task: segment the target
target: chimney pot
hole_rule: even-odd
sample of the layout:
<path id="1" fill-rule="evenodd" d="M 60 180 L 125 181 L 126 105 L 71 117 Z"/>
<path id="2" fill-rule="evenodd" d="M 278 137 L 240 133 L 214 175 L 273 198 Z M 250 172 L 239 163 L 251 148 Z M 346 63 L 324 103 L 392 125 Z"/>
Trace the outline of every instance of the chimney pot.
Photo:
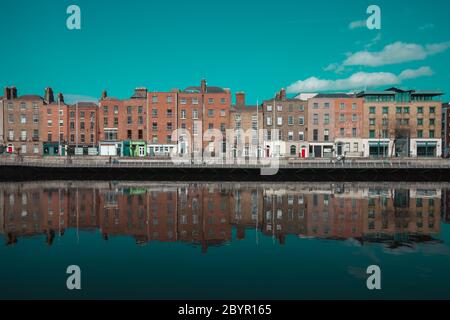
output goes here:
<path id="1" fill-rule="evenodd" d="M 243 92 L 237 92 L 236 95 L 236 106 L 245 106 L 245 93 Z"/>
<path id="2" fill-rule="evenodd" d="M 202 79 L 201 82 L 201 93 L 206 93 L 207 84 L 205 79 Z"/>
<path id="3" fill-rule="evenodd" d="M 14 86 L 10 88 L 10 93 L 11 99 L 17 99 L 17 88 Z"/>

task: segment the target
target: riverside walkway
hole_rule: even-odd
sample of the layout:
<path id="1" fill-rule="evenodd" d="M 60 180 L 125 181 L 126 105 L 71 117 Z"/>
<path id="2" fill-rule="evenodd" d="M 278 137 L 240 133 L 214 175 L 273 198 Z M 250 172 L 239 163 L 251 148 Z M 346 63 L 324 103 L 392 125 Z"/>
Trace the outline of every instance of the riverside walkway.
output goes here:
<path id="1" fill-rule="evenodd" d="M 283 182 L 316 181 L 381 181 L 450 182 L 450 160 L 444 159 L 384 159 L 380 160 L 366 159 L 348 159 L 344 162 L 333 159 L 311 159 L 299 160 L 277 159 L 256 161 L 252 159 L 240 161 L 209 160 L 205 161 L 153 160 L 119 158 L 115 159 L 96 157 L 25 158 L 9 157 L 1 157 L 0 162 L 0 181 L 31 181 L 54 180 L 91 180 L 114 181 L 123 180 L 130 181 L 134 180 L 139 181 L 279 181 Z"/>

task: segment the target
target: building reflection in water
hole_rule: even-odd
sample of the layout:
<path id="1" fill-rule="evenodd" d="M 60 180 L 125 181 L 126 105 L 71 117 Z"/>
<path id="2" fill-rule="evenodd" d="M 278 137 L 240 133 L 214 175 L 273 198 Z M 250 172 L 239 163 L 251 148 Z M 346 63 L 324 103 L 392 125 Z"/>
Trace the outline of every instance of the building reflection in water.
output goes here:
<path id="1" fill-rule="evenodd" d="M 15 244 L 20 238 L 45 235 L 47 244 L 51 246 L 56 236 L 63 236 L 67 229 L 75 229 L 78 236 L 80 231 L 100 231 L 104 240 L 117 236 L 132 236 L 138 244 L 145 244 L 153 241 L 190 243 L 201 247 L 204 253 L 209 246 L 217 246 L 231 241 L 233 226 L 238 240 L 244 239 L 248 229 L 258 230 L 255 236 L 271 237 L 283 245 L 287 235 L 312 238 L 343 240 L 351 238 L 363 243 L 380 242 L 391 248 L 414 245 L 419 242 L 435 243 L 439 234 L 441 221 L 450 223 L 449 204 L 450 193 L 447 184 L 432 184 L 346 183 L 342 184 L 308 183 L 289 184 L 273 183 L 211 183 L 119 182 L 115 183 L 99 182 L 38 182 L 34 183 L 5 183 L 0 186 L 0 234 L 4 235 L 7 245 Z"/>

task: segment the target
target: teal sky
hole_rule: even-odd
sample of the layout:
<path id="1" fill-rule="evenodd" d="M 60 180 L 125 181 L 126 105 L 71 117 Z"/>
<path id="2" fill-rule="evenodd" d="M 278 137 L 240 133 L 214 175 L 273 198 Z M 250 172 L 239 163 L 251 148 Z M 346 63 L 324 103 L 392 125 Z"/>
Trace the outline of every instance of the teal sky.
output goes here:
<path id="1" fill-rule="evenodd" d="M 450 86 L 450 0 L 389 0 L 377 1 L 351 0 L 333 1 L 279 0 L 275 1 L 233 0 L 222 1 L 200 0 L 183 1 L 123 0 L 22 0 L 0 2 L 0 35 L 2 39 L 0 54 L 0 86 L 17 85 L 20 94 L 31 93 L 43 94 L 44 87 L 49 86 L 66 94 L 98 97 L 103 89 L 107 89 L 110 96 L 129 97 L 134 87 L 141 86 L 160 91 L 186 87 L 198 83 L 203 76 L 211 84 L 229 88 L 233 91 L 246 91 L 249 104 L 270 97 L 279 89 L 312 77 L 329 80 L 346 79 L 358 72 L 381 72 L 399 76 L 404 70 L 417 70 L 428 75 L 408 77 L 397 86 L 416 89 L 439 89 L 446 92 L 445 100 L 449 100 Z M 347 58 L 346 54 L 362 51 L 381 52 L 385 46 L 396 42 L 421 46 L 440 44 L 439 50 L 416 59 L 378 66 L 352 65 L 340 70 L 323 70 L 331 64 L 341 65 Z M 365 27 L 350 29 L 349 23 L 367 19 L 366 8 L 372 4 L 380 5 L 382 12 L 382 30 L 370 30 Z M 72 3 L 81 7 L 82 30 L 69 31 L 66 26 L 66 9 Z M 378 86 L 383 88 L 391 86 L 387 84 Z"/>

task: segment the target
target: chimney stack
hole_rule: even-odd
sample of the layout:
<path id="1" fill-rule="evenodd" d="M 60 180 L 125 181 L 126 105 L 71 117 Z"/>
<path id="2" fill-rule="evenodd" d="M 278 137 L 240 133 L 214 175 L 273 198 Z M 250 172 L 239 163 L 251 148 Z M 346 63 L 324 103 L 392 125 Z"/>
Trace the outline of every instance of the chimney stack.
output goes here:
<path id="1" fill-rule="evenodd" d="M 236 95 L 236 106 L 245 106 L 245 93 L 243 92 L 238 92 L 234 95 Z"/>
<path id="2" fill-rule="evenodd" d="M 17 99 L 17 88 L 15 87 L 11 87 L 10 89 L 10 93 L 11 99 Z"/>
<path id="3" fill-rule="evenodd" d="M 108 91 L 104 90 L 101 95 L 101 100 L 105 100 L 107 97 L 107 92 Z"/>
<path id="4" fill-rule="evenodd" d="M 135 88 L 135 92 L 134 96 L 137 98 L 146 98 L 147 96 L 147 92 L 148 92 L 147 88 L 143 87 L 137 87 L 139 88 Z"/>
<path id="5" fill-rule="evenodd" d="M 206 85 L 206 81 L 207 80 L 203 79 L 201 81 L 201 93 L 206 93 L 207 83 Z"/>
<path id="6" fill-rule="evenodd" d="M 47 87 L 45 90 L 45 96 L 44 100 L 49 104 L 53 103 L 54 101 L 54 95 L 53 91 L 51 87 Z"/>
<path id="7" fill-rule="evenodd" d="M 280 92 L 280 99 L 283 101 L 287 100 L 286 99 L 286 91 L 283 87 Z"/>
<path id="8" fill-rule="evenodd" d="M 62 93 L 58 93 L 58 98 L 60 103 L 64 103 L 64 97 Z"/>
<path id="9" fill-rule="evenodd" d="M 6 100 L 10 100 L 11 98 L 11 89 L 9 87 L 5 87 L 4 90 L 4 97 Z"/>

